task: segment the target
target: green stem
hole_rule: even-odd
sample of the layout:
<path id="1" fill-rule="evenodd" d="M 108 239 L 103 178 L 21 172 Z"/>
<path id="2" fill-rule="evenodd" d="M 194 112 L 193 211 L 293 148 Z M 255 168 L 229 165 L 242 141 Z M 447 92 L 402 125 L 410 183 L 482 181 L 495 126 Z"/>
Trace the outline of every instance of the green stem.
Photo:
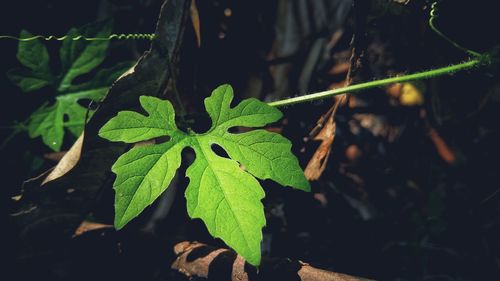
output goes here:
<path id="1" fill-rule="evenodd" d="M 354 93 L 373 88 L 384 86 L 389 84 L 406 82 L 410 81 L 426 79 L 439 76 L 452 74 L 464 70 L 470 69 L 476 67 L 483 62 L 479 59 L 474 59 L 461 63 L 440 68 L 416 73 L 377 80 L 358 84 L 351 85 L 346 87 L 334 89 L 301 96 L 276 101 L 268 103 L 268 105 L 278 107 L 313 101 L 348 93 Z"/>

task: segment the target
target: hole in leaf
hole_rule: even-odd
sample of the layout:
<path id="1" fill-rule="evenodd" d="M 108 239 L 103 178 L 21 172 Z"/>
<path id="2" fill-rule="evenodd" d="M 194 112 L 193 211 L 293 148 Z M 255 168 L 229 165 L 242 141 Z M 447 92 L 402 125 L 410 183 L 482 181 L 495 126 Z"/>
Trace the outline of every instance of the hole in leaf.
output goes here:
<path id="1" fill-rule="evenodd" d="M 228 132 L 234 134 L 244 133 L 247 132 L 257 129 L 262 129 L 260 128 L 254 128 L 250 127 L 236 126 L 237 127 L 232 127 L 228 129 Z"/>
<path id="2" fill-rule="evenodd" d="M 234 134 L 239 133 L 239 127 L 232 127 L 228 129 L 228 132 Z"/>
<path id="3" fill-rule="evenodd" d="M 225 158 L 230 158 L 226 151 L 219 145 L 217 144 L 212 144 L 211 147 L 214 153 L 219 156 Z"/>
<path id="4" fill-rule="evenodd" d="M 170 141 L 171 137 L 169 136 L 162 136 L 155 138 L 155 142 L 156 144 L 160 144 Z"/>
<path id="5" fill-rule="evenodd" d="M 90 104 L 91 106 L 92 100 L 90 99 L 79 99 L 77 102 L 79 105 L 85 108 L 89 108 Z"/>
<path id="6" fill-rule="evenodd" d="M 188 167 L 194 162 L 195 158 L 195 152 L 193 148 L 189 146 L 182 150 L 181 155 L 182 158 L 184 162 L 182 166 L 181 164 L 181 169 L 184 165 L 184 168 Z"/>
<path id="7" fill-rule="evenodd" d="M 97 69 L 95 69 L 89 72 L 78 76 L 73 79 L 72 83 L 73 85 L 77 85 L 85 83 L 91 81 L 94 77 L 97 71 Z"/>
<path id="8" fill-rule="evenodd" d="M 66 114 L 64 114 L 63 117 L 63 121 L 64 123 L 69 122 L 69 116 Z"/>

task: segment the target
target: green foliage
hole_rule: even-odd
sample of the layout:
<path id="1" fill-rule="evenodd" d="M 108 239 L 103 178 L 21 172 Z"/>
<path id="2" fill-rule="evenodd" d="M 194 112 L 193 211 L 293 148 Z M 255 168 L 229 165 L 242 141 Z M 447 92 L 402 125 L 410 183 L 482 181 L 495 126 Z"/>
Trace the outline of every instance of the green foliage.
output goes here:
<path id="1" fill-rule="evenodd" d="M 310 187 L 296 158 L 291 152 L 291 142 L 280 135 L 260 129 L 238 134 L 227 132 L 230 128 L 239 126 L 248 127 L 260 127 L 280 119 L 282 115 L 279 110 L 253 98 L 244 100 L 233 108 L 229 107 L 234 96 L 230 85 L 222 85 L 213 91 L 212 95 L 205 99 L 205 107 L 212 121 L 212 126 L 206 133 L 198 134 L 191 132 L 186 133 L 178 129 L 175 123 L 175 113 L 171 103 L 154 97 L 140 96 L 140 103 L 148 115 L 142 115 L 136 112 L 123 111 L 109 121 L 101 129 L 98 135 L 109 140 L 130 143 L 149 140 L 160 137 L 169 137 L 168 141 L 159 144 L 136 146 L 121 156 L 113 165 L 112 170 L 117 176 L 114 186 L 116 192 L 115 203 L 115 227 L 120 229 L 152 203 L 168 186 L 181 163 L 181 153 L 184 148 L 191 147 L 195 152 L 196 158 L 186 173 L 190 181 L 185 193 L 188 212 L 191 218 L 201 218 L 214 238 L 218 237 L 244 257 L 250 263 L 257 266 L 260 262 L 260 243 L 262 239 L 262 227 L 266 224 L 261 199 L 265 196 L 262 188 L 256 178 L 273 180 L 282 185 L 291 186 L 300 190 L 309 191 Z M 230 159 L 219 156 L 212 149 L 212 145 L 219 145 L 226 151 Z"/>
<path id="2" fill-rule="evenodd" d="M 54 83 L 54 77 L 52 76 L 49 64 L 49 55 L 45 46 L 38 40 L 24 42 L 20 41 L 18 47 L 17 56 L 18 61 L 27 68 L 21 68 L 13 69 L 8 72 L 8 77 L 25 92 L 33 91 Z M 33 35 L 23 29 L 20 34 L 21 38 L 31 37 Z"/>
<path id="3" fill-rule="evenodd" d="M 55 75 L 51 69 L 49 54 L 46 47 L 38 40 L 20 41 L 18 46 L 17 57 L 19 61 L 24 67 L 10 70 L 7 74 L 10 80 L 21 88 L 22 92 L 31 92 L 47 86 L 53 86 L 57 95 L 53 104 L 46 103 L 39 108 L 30 116 L 26 127 L 31 138 L 42 137 L 43 142 L 53 150 L 59 151 L 63 142 L 66 127 L 73 135 L 78 136 L 82 132 L 87 113 L 87 109 L 79 105 L 78 101 L 82 99 L 99 99 L 104 96 L 112 83 L 123 73 L 133 65 L 129 62 L 120 63 L 109 69 L 100 69 L 91 81 L 75 85 L 74 82 L 75 78 L 88 73 L 96 68 L 104 61 L 110 41 L 94 41 L 74 40 L 70 39 L 79 35 L 89 36 L 104 37 L 111 35 L 112 21 L 102 21 L 86 25 L 78 29 L 73 28 L 68 31 L 68 39 L 64 40 L 59 51 L 61 63 L 61 72 Z M 28 31 L 22 30 L 20 35 L 21 39 L 33 36 Z"/>

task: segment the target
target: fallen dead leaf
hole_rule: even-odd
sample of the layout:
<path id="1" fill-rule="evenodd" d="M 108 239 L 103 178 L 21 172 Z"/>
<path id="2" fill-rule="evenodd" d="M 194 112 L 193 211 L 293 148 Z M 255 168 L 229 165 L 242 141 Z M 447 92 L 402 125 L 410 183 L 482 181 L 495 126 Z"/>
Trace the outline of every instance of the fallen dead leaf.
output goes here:
<path id="1" fill-rule="evenodd" d="M 347 95 L 342 95 L 337 97 L 336 95 L 334 104 L 317 122 L 316 127 L 309 133 L 309 137 L 307 140 L 311 138 L 316 141 L 321 141 L 320 145 L 315 152 L 304 170 L 305 177 L 309 180 L 317 180 L 322 174 L 326 167 L 331 150 L 335 135 L 336 125 L 334 118 L 338 108 L 346 104 L 347 100 Z M 345 87 L 350 84 L 349 73 L 348 77 L 344 84 Z"/>
<path id="2" fill-rule="evenodd" d="M 61 177 L 73 168 L 79 160 L 80 158 L 84 136 L 83 132 L 72 146 L 64 155 L 55 167 L 44 180 L 42 183 L 42 185 Z"/>
<path id="3" fill-rule="evenodd" d="M 454 164 L 455 163 L 457 159 L 455 154 L 451 148 L 450 148 L 446 142 L 433 127 L 429 126 L 428 129 L 429 136 L 432 141 L 433 142 L 438 153 L 443 160 L 450 165 Z"/>
<path id="4" fill-rule="evenodd" d="M 191 1 L 190 11 L 190 15 L 195 34 L 196 36 L 198 48 L 199 47 L 201 46 L 201 39 L 200 24 L 199 13 L 198 9 L 196 5 L 196 1 Z"/>
<path id="5" fill-rule="evenodd" d="M 89 231 L 106 228 L 110 228 L 114 227 L 112 225 L 104 224 L 93 222 L 87 221 L 83 221 L 77 229 L 76 229 L 74 235 L 73 233 L 73 237 L 76 237 L 81 235 Z"/>
<path id="6" fill-rule="evenodd" d="M 308 180 L 317 180 L 322 174 L 326 167 L 331 150 L 331 146 L 334 140 L 335 134 L 336 125 L 334 121 L 334 116 L 333 111 L 330 111 L 326 121 L 324 125 L 320 131 L 313 139 L 317 141 L 321 141 L 320 145 L 313 155 L 311 159 L 305 169 L 304 174 Z"/>

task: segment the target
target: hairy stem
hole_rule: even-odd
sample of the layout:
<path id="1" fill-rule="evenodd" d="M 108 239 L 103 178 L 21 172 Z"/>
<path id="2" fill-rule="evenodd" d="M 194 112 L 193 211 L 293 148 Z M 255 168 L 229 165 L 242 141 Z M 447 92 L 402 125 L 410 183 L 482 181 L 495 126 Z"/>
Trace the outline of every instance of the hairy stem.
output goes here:
<path id="1" fill-rule="evenodd" d="M 426 79 L 445 75 L 449 75 L 457 72 L 473 68 L 478 66 L 483 62 L 479 59 L 473 59 L 465 62 L 444 67 L 412 74 L 393 77 L 357 84 L 352 85 L 345 87 L 315 93 L 267 103 L 271 106 L 279 107 L 318 100 L 342 94 L 359 92 L 364 90 L 384 86 L 389 84 L 406 82 L 410 81 Z"/>

